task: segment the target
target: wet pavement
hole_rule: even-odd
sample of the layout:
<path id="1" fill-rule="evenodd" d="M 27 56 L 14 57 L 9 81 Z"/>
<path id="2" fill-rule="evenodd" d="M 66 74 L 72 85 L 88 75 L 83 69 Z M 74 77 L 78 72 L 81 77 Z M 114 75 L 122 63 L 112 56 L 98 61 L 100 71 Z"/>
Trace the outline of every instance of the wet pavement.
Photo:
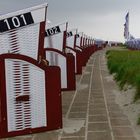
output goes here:
<path id="1" fill-rule="evenodd" d="M 115 96 L 111 89 L 116 87 L 114 82 L 110 81 L 108 77 L 109 77 L 109 73 L 107 69 L 105 55 L 105 50 L 101 50 L 93 54 L 90 58 L 87 64 L 83 69 L 83 75 L 76 75 L 77 87 L 77 91 L 68 91 L 62 93 L 62 99 L 63 121 L 63 129 L 47 132 L 28 135 L 4 139 L 2 140 L 136 140 L 135 133 L 127 116 L 123 112 L 119 105 L 115 101 Z"/>

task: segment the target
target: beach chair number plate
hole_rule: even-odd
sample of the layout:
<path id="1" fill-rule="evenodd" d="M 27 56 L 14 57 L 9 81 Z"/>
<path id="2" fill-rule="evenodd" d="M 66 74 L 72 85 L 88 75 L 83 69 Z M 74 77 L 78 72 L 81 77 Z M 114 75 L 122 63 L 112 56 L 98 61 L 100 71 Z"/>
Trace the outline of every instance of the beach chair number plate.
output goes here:
<path id="1" fill-rule="evenodd" d="M 5 32 L 9 30 L 21 27 L 26 26 L 30 24 L 34 23 L 33 17 L 32 16 L 30 12 L 28 13 L 27 13 L 11 17 L 6 19 L 0 20 L 0 30 L 1 34 L 3 32 Z"/>
<path id="2" fill-rule="evenodd" d="M 53 27 L 49 29 L 46 30 L 45 35 L 46 37 L 47 35 L 47 37 L 61 32 L 60 27 L 58 26 L 54 26 L 56 27 Z"/>

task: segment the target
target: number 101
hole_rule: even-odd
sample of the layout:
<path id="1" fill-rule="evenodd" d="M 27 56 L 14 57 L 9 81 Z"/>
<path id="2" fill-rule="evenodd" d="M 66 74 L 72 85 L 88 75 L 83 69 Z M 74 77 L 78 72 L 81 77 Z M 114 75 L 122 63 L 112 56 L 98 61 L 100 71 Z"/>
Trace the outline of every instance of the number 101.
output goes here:
<path id="1" fill-rule="evenodd" d="M 17 17 L 17 16 L 15 16 L 9 19 L 5 19 L 4 21 L 6 23 L 7 27 L 9 30 L 12 29 L 12 27 L 17 28 L 21 26 L 21 24 L 24 24 L 24 26 L 27 25 L 26 19 L 26 20 L 24 15 L 21 15 Z M 10 22 L 11 21 L 11 22 Z M 11 23 L 11 24 L 10 24 Z"/>

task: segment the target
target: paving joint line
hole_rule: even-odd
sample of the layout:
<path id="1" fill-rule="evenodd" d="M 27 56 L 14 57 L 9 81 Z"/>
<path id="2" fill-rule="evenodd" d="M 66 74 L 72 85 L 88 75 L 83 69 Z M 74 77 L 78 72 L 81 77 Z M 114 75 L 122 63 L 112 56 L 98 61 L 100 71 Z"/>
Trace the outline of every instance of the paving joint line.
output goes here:
<path id="1" fill-rule="evenodd" d="M 83 138 L 86 136 L 64 136 L 61 138 L 80 138 L 78 137 Z"/>
<path id="2" fill-rule="evenodd" d="M 70 111 L 74 102 L 74 100 L 77 94 L 79 89 L 76 89 L 76 90 L 73 97 L 71 102 L 69 106 L 69 108 L 66 114 L 66 117 L 64 118 L 68 118 L 68 117 L 70 113 Z M 84 71 L 81 77 L 80 76 L 79 84 L 80 84 L 84 75 L 85 71 L 84 69 Z"/>
<path id="3" fill-rule="evenodd" d="M 136 138 L 133 136 L 115 136 L 115 138 Z"/>
<path id="4" fill-rule="evenodd" d="M 100 133 L 109 132 L 107 130 L 103 130 L 101 131 L 87 131 L 90 133 L 94 133 L 92 132 L 96 133 Z"/>
<path id="5" fill-rule="evenodd" d="M 74 100 L 78 92 L 78 89 L 76 89 L 76 90 L 73 97 L 71 102 L 69 106 L 69 108 L 65 116 L 66 120 L 67 119 L 70 113 L 70 111 L 74 102 Z M 79 83 L 79 86 L 81 82 L 83 77 L 86 70 L 85 68 L 82 74 L 78 83 Z M 63 130 L 62 128 L 60 135 L 58 135 L 58 140 L 61 140 L 63 131 Z M 79 118 L 82 119 L 86 119 L 84 118 Z M 74 118 L 73 117 L 73 119 L 74 119 Z"/>
<path id="6" fill-rule="evenodd" d="M 88 99 L 87 112 L 86 126 L 85 131 L 85 140 L 87 140 L 88 134 L 88 130 L 89 116 L 88 118 L 89 114 L 89 112 L 90 108 L 89 110 L 90 105 L 91 91 L 92 84 L 93 72 L 93 68 L 95 67 L 92 67 L 91 75 L 90 80 L 89 90 Z M 96 58 L 93 58 L 93 66 L 96 60 Z M 96 55 L 95 57 L 97 57 Z"/>
<path id="7" fill-rule="evenodd" d="M 92 122 L 92 124 L 97 123 L 101 124 L 102 123 L 108 123 L 108 121 L 98 121 L 90 122 L 89 120 L 90 125 Z"/>
<path id="8" fill-rule="evenodd" d="M 114 129 L 115 128 L 120 128 L 118 127 L 123 128 L 131 128 L 131 125 L 123 125 L 125 126 L 119 125 L 112 125 Z"/>
<path id="9" fill-rule="evenodd" d="M 109 110 L 107 106 L 107 102 L 105 92 L 104 87 L 103 83 L 104 85 L 103 80 L 100 67 L 101 67 L 101 61 L 100 63 L 101 59 L 101 53 L 99 56 L 99 72 L 101 83 L 102 91 L 104 98 L 106 110 L 107 114 L 108 122 L 110 130 L 110 132 L 112 140 L 115 140 L 113 132 L 113 128 L 112 127 L 110 118 L 109 114 Z M 103 54 L 103 53 L 102 52 L 102 54 Z"/>

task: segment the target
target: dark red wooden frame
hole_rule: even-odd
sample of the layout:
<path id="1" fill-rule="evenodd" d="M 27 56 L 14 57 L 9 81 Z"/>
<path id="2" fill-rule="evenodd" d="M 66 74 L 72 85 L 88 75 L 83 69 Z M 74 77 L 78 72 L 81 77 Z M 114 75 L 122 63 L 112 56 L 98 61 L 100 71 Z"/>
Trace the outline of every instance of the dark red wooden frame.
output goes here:
<path id="1" fill-rule="evenodd" d="M 76 54 L 76 70 L 77 68 L 76 74 L 82 74 L 82 68 L 84 61 L 83 57 L 82 56 L 82 51 L 79 50 L 74 48 L 69 47 L 65 47 L 75 52 Z"/>
<path id="2" fill-rule="evenodd" d="M 30 57 L 18 54 L 3 54 L 1 55 L 0 56 L 0 99 L 0 138 L 3 138 L 8 137 L 21 135 L 35 133 L 40 132 L 57 129 L 62 128 L 62 115 L 61 96 L 61 91 L 60 72 L 60 68 L 56 66 L 46 66 L 42 64 L 38 64 L 38 62 Z M 7 112 L 6 93 L 6 88 L 5 69 L 5 59 L 14 59 L 23 60 L 36 66 L 44 70 L 45 74 L 45 79 L 46 95 L 46 99 L 47 121 L 47 125 L 46 127 L 32 128 L 19 131 L 8 132 L 7 119 Z"/>
<path id="3" fill-rule="evenodd" d="M 67 53 L 69 54 L 64 53 L 59 50 L 52 48 L 45 48 L 44 51 L 44 55 L 46 51 L 50 51 L 59 53 L 61 55 L 66 58 L 67 66 L 67 88 L 62 88 L 62 91 L 73 90 L 77 89 L 76 88 L 76 84 L 75 69 L 75 59 L 73 55 L 74 54 Z"/>

